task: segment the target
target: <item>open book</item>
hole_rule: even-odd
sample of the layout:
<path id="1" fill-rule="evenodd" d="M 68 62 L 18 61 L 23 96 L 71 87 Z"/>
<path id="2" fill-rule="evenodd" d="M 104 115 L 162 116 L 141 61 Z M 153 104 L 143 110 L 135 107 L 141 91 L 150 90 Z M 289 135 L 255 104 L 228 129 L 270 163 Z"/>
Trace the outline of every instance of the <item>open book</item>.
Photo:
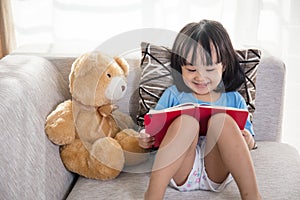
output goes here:
<path id="1" fill-rule="evenodd" d="M 175 118 L 182 114 L 186 114 L 195 117 L 199 121 L 200 125 L 200 135 L 206 135 L 208 121 L 211 115 L 218 113 L 226 113 L 232 117 L 236 122 L 239 128 L 243 131 L 248 115 L 248 110 L 240 109 L 229 107 L 225 107 L 205 105 L 190 103 L 181 104 L 176 106 L 161 110 L 150 110 L 144 117 L 145 132 L 155 137 L 155 142 L 154 147 L 157 148 L 160 144 L 169 126 Z"/>

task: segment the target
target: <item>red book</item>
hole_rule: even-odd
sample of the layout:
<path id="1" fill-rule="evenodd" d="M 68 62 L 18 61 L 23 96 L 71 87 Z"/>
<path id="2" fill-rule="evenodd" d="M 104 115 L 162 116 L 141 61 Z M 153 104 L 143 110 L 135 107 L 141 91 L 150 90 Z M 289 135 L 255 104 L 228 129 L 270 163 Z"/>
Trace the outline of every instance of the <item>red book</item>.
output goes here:
<path id="1" fill-rule="evenodd" d="M 211 115 L 218 113 L 226 113 L 232 117 L 236 122 L 239 128 L 243 130 L 248 117 L 248 110 L 226 107 L 214 106 L 195 104 L 191 103 L 187 103 L 161 110 L 150 110 L 144 117 L 145 132 L 150 135 L 155 137 L 155 142 L 154 147 L 157 148 L 160 144 L 169 126 L 175 118 L 182 114 L 186 114 L 195 117 L 199 121 L 200 125 L 200 135 L 206 135 L 208 121 Z"/>

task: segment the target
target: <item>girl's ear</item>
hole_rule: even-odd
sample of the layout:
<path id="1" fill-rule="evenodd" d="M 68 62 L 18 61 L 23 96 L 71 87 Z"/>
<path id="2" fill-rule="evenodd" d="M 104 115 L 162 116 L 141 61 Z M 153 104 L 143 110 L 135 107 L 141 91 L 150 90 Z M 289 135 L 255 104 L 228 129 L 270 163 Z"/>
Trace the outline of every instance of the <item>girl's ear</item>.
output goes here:
<path id="1" fill-rule="evenodd" d="M 222 72 L 225 72 L 226 68 L 226 66 L 222 64 Z"/>

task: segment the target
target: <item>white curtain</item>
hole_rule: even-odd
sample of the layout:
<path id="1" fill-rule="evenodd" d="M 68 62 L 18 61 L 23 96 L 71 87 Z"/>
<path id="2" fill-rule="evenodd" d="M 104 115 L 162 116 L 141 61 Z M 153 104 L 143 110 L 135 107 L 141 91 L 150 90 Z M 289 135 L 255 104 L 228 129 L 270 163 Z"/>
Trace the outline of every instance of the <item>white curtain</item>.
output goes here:
<path id="1" fill-rule="evenodd" d="M 264 55 L 269 54 L 281 58 L 287 66 L 287 85 L 285 113 L 284 136 L 288 142 L 300 144 L 300 137 L 295 134 L 297 118 L 300 114 L 300 104 L 295 101 L 295 91 L 300 91 L 299 75 L 300 71 L 297 67 L 300 60 L 300 13 L 300 0 L 181 0 L 104 0 L 11 0 L 13 9 L 17 46 L 26 44 L 45 43 L 100 44 L 118 34 L 136 29 L 149 28 L 156 28 L 172 30 L 178 32 L 186 23 L 206 18 L 220 21 L 228 31 L 236 48 L 256 47 L 264 51 Z"/>
<path id="2" fill-rule="evenodd" d="M 143 28 L 160 28 L 178 31 L 187 23 L 193 21 L 198 21 L 203 18 L 214 19 L 222 22 L 229 32 L 236 47 L 255 46 L 266 50 L 274 55 L 282 56 L 286 42 L 290 42 L 285 36 L 288 26 L 293 25 L 292 12 L 299 12 L 293 9 L 294 4 L 300 4 L 295 0 L 192 0 L 188 1 L 182 0 L 155 0 L 151 1 L 143 0 L 112 0 L 108 1 L 98 0 L 11 0 L 13 5 L 13 14 L 14 14 L 18 46 L 28 43 L 65 43 L 69 42 L 86 43 L 100 43 L 122 32 Z"/>
<path id="3" fill-rule="evenodd" d="M 11 10 L 11 5 L 9 0 L 1 0 L 0 3 L 0 58 L 1 58 L 10 53 L 15 47 L 15 37 L 13 23 L 12 15 Z"/>

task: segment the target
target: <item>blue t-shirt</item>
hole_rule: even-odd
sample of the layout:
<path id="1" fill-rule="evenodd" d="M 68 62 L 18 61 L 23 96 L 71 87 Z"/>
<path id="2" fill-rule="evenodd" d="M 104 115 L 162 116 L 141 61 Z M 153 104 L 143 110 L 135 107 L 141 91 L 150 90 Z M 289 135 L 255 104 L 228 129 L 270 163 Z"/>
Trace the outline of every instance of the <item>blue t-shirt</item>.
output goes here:
<path id="1" fill-rule="evenodd" d="M 184 103 L 194 103 L 210 105 L 219 106 L 223 106 L 237 108 L 243 109 L 247 110 L 247 106 L 245 101 L 243 97 L 239 93 L 235 91 L 231 92 L 221 93 L 220 97 L 217 101 L 213 102 L 208 102 L 202 101 L 196 98 L 192 93 L 180 92 L 177 89 L 175 85 L 173 85 L 166 89 L 160 98 L 157 104 L 155 109 L 158 110 L 164 109 Z M 250 116 L 248 116 L 247 123 L 246 121 L 245 127 L 253 136 L 255 135 L 253 130 L 253 126 L 250 120 Z"/>

